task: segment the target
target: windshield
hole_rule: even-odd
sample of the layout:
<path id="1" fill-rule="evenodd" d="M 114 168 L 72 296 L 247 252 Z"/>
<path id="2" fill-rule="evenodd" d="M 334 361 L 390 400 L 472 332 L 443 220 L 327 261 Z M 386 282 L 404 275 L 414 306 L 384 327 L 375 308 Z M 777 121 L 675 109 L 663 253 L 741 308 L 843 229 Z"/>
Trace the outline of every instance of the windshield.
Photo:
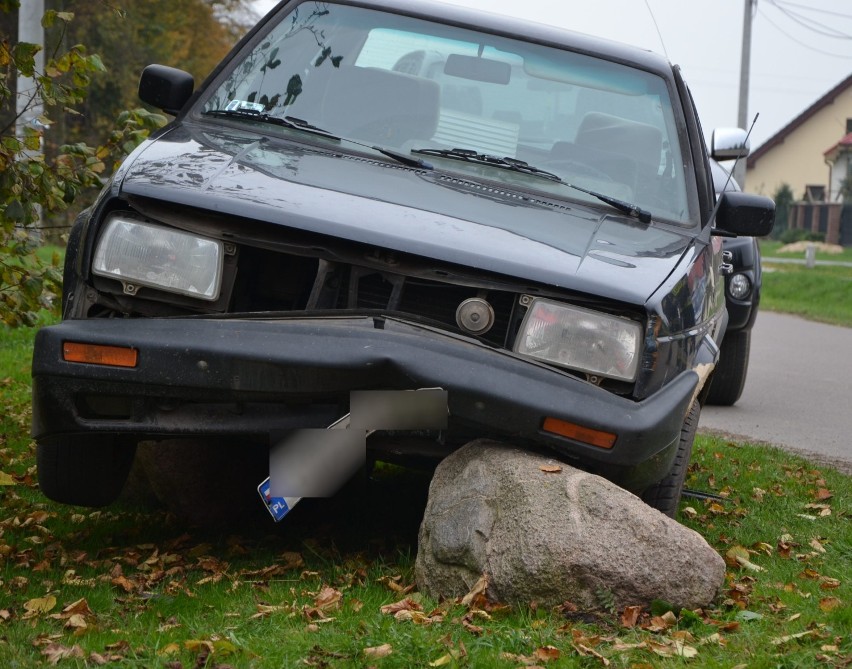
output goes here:
<path id="1" fill-rule="evenodd" d="M 262 116 L 297 119 L 336 136 L 409 154 L 412 150 L 460 148 L 478 153 L 521 160 L 579 186 L 625 200 L 652 211 L 655 218 L 685 223 L 691 219 L 682 152 L 666 81 L 645 71 L 586 55 L 390 13 L 328 3 L 306 2 L 281 17 L 254 49 L 234 61 L 221 84 L 203 101 L 202 113 L 243 111 L 251 113 L 229 115 L 236 122 L 260 122 Z M 430 157 L 435 167 L 572 197 L 591 198 L 535 176 L 502 170 L 493 165 Z M 266 124 L 263 131 L 285 133 L 289 130 Z"/>

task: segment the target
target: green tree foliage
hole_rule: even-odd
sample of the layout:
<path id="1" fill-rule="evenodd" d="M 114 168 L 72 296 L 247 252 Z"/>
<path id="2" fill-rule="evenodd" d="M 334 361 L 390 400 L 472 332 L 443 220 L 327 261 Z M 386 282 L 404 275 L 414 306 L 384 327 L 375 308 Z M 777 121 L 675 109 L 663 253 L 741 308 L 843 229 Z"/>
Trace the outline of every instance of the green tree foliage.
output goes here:
<path id="1" fill-rule="evenodd" d="M 93 80 L 85 100 L 77 109 L 79 113 L 67 118 L 67 135 L 76 141 L 95 142 L 111 125 L 119 111 L 138 105 L 137 90 L 140 72 L 150 63 L 160 63 L 186 70 L 200 83 L 228 52 L 254 21 L 247 0 L 59 0 L 66 10 L 73 12 L 75 17 L 66 38 L 71 43 L 84 43 L 101 57 L 107 72 Z"/>
<path id="2" fill-rule="evenodd" d="M 35 71 L 37 45 L 16 42 L 18 0 L 0 0 L 0 321 L 10 325 L 32 324 L 39 309 L 58 302 L 61 278 L 57 257 L 47 266 L 36 257 L 33 228 L 40 215 L 49 220 L 49 229 L 67 227 L 79 209 L 88 205 L 118 162 L 166 119 L 159 114 L 137 107 L 138 76 L 145 65 L 158 62 L 185 69 L 201 81 L 254 21 L 248 0 L 46 0 L 47 9 L 43 21 L 46 48 L 44 71 Z M 27 127 L 21 137 L 16 136 L 15 83 L 18 72 L 33 77 L 45 108 L 38 127 Z"/>
<path id="3" fill-rule="evenodd" d="M 60 289 L 61 275 L 56 257 L 47 267 L 36 257 L 33 230 L 42 212 L 47 214 L 66 209 L 84 189 L 100 187 L 103 177 L 118 160 L 165 120 L 162 116 L 140 109 L 120 113 L 113 129 L 105 133 L 106 140 L 94 146 L 81 142 L 64 143 L 52 154 L 41 153 L 46 130 L 54 119 L 68 111 L 77 109 L 86 99 L 86 92 L 94 76 L 104 72 L 103 61 L 80 44 L 46 53 L 43 72 L 36 69 L 36 56 L 41 46 L 18 42 L 3 33 L 0 37 L 0 107 L 3 111 L 0 129 L 0 321 L 12 326 L 35 323 L 37 310 L 54 303 Z M 18 73 L 31 78 L 44 107 L 37 124 L 18 129 L 14 86 Z M 71 13 L 48 10 L 41 22 L 48 29 L 58 25 L 62 29 L 74 19 Z M 8 15 L 18 8 L 18 0 L 0 0 L 0 13 Z"/>
<path id="4" fill-rule="evenodd" d="M 776 206 L 776 217 L 772 235 L 773 238 L 779 239 L 789 227 L 789 219 L 794 200 L 794 195 L 789 185 L 785 183 L 780 186 L 773 196 Z"/>

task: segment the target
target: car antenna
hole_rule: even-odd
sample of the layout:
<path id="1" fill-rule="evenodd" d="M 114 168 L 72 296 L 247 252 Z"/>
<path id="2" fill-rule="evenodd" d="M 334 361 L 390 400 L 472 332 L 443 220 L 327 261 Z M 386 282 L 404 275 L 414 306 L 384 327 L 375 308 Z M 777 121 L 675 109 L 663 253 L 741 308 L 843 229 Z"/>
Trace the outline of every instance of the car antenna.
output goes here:
<path id="1" fill-rule="evenodd" d="M 735 159 L 734 163 L 728 174 L 727 178 L 717 198 L 709 220 L 715 220 L 719 208 L 722 200 L 721 194 L 724 193 L 732 178 L 734 171 L 741 156 L 738 155 Z M 756 113 L 752 122 L 748 130 L 743 143 L 747 147 L 749 138 L 760 114 Z M 724 233 L 719 232 L 720 235 L 724 236 Z"/>
<path id="2" fill-rule="evenodd" d="M 660 40 L 663 52 L 667 60 L 670 60 L 667 51 L 661 32 L 658 25 L 653 11 L 650 5 L 648 0 L 645 0 L 645 3 L 650 15 L 658 36 Z"/>

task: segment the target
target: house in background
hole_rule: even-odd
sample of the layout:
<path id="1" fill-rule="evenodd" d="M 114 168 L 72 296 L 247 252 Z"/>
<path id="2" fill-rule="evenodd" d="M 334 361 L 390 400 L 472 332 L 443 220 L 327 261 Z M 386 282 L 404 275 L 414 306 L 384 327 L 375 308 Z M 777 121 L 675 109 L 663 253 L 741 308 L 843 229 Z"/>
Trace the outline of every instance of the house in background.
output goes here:
<path id="1" fill-rule="evenodd" d="M 826 151 L 835 146 L 846 136 L 852 133 L 852 74 L 813 104 L 748 156 L 744 190 L 751 192 L 771 196 L 785 183 L 790 186 L 795 197 L 804 199 L 808 186 L 822 186 L 828 201 L 832 200 L 829 184 L 829 168 L 826 162 Z"/>
<path id="2" fill-rule="evenodd" d="M 852 74 L 818 100 L 748 156 L 744 190 L 772 197 L 784 183 L 790 187 L 797 201 L 790 213 L 790 227 L 822 234 L 828 243 L 852 245 L 852 216 L 843 217 L 843 204 L 840 198 L 841 187 L 847 176 L 852 175 Z"/>
<path id="3" fill-rule="evenodd" d="M 825 152 L 824 157 L 830 169 L 827 202 L 839 202 L 842 198 L 844 185 L 849 186 L 849 181 L 852 177 L 852 129 L 840 141 Z"/>

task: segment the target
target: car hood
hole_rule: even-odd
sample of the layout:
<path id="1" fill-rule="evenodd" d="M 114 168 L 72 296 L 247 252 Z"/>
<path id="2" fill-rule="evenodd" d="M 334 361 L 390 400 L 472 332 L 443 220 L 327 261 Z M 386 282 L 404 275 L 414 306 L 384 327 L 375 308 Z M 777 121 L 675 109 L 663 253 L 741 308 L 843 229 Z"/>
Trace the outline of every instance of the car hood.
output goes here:
<path id="1" fill-rule="evenodd" d="M 644 304 L 674 268 L 694 237 L 689 231 L 655 224 L 645 225 L 612 211 L 607 205 L 596 206 L 544 196 L 527 195 L 517 186 L 502 187 L 460 174 L 411 168 L 389 161 L 376 153 L 376 158 L 346 153 L 330 141 L 324 148 L 218 127 L 183 123 L 144 143 L 125 163 L 116 177 L 123 196 L 139 196 L 319 233 L 573 291 L 577 291 L 639 305 Z"/>

